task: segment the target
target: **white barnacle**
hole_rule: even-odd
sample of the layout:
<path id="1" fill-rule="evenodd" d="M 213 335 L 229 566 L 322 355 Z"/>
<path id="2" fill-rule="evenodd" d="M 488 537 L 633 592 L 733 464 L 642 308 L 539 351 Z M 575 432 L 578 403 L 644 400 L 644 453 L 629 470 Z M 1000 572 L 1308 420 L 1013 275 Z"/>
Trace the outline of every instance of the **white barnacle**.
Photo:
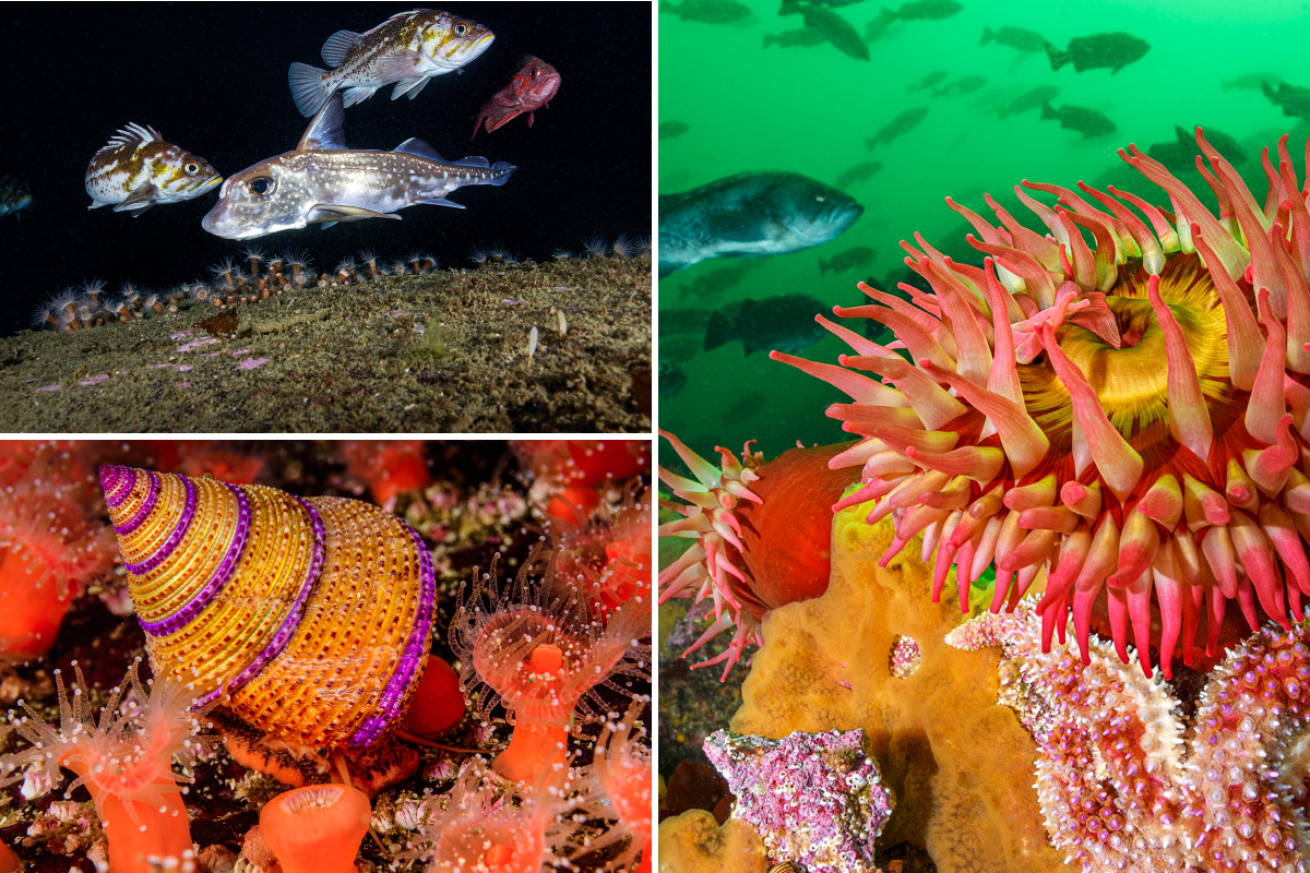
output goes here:
<path id="1" fill-rule="evenodd" d="M 529 365 L 530 367 L 538 344 L 538 328 L 534 325 L 530 332 L 529 336 L 528 351 Z"/>

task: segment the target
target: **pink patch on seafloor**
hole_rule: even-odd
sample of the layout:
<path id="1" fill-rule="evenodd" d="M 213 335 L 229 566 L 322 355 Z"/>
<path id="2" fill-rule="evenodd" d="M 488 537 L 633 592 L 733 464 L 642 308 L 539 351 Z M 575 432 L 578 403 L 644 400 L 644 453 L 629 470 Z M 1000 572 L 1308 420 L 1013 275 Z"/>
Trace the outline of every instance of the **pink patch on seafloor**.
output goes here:
<path id="1" fill-rule="evenodd" d="M 237 358 L 250 353 L 252 351 L 249 348 L 245 349 L 237 350 L 230 352 L 232 357 Z"/>
<path id="2" fill-rule="evenodd" d="M 194 340 L 178 348 L 176 352 L 184 352 L 191 351 L 209 345 L 220 342 L 215 338 L 207 337 Z"/>
<path id="3" fill-rule="evenodd" d="M 50 385 L 35 389 L 37 392 L 54 391 L 61 390 L 61 386 L 57 384 Z"/>
<path id="4" fill-rule="evenodd" d="M 268 358 L 243 359 L 237 366 L 238 369 L 248 370 L 252 370 L 268 362 Z"/>
<path id="5" fill-rule="evenodd" d="M 192 365 L 178 365 L 176 369 L 180 372 L 185 372 L 189 371 L 193 369 Z"/>
<path id="6" fill-rule="evenodd" d="M 171 339 L 178 341 L 188 338 L 192 335 L 190 331 L 183 331 L 171 335 Z"/>
<path id="7" fill-rule="evenodd" d="M 82 381 L 79 384 L 83 386 L 92 386 L 109 379 L 109 374 L 101 374 L 92 377 L 88 380 Z"/>

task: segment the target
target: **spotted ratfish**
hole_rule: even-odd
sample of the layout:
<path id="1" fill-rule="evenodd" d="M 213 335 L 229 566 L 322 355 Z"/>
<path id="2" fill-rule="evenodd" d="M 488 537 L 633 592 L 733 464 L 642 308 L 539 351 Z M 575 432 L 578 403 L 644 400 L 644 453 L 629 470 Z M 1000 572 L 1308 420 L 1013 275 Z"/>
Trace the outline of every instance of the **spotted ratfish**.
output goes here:
<path id="1" fill-rule="evenodd" d="M 842 191 L 793 172 L 745 172 L 684 192 L 659 197 L 659 274 L 661 279 L 684 267 L 709 259 L 724 257 L 755 257 L 790 253 L 826 243 L 844 232 L 862 214 L 862 206 Z"/>
<path id="2" fill-rule="evenodd" d="M 347 149 L 343 133 L 344 106 L 341 94 L 336 91 L 311 122 L 295 150 L 265 160 L 227 179 L 220 190 L 218 203 L 201 222 L 209 233 L 228 239 L 249 239 L 317 223 L 329 228 L 335 223 L 373 218 L 401 220 L 394 212 L 411 205 L 426 204 L 465 208 L 447 199 L 448 194 L 466 185 L 503 185 L 517 168 L 506 162 L 491 163 L 479 156 L 450 162 L 424 141 L 411 137 L 391 151 Z"/>

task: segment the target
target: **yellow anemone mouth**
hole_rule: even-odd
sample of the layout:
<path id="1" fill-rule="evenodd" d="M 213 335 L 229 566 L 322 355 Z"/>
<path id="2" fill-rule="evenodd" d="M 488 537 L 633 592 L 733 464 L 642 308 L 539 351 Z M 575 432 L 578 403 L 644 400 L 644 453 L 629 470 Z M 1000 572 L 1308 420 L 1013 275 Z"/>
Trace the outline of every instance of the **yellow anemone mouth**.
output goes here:
<path id="1" fill-rule="evenodd" d="M 1067 321 L 1054 332 L 1061 349 L 1087 378 L 1112 425 L 1141 453 L 1155 441 L 1144 437 L 1157 424 L 1168 424 L 1168 405 L 1165 334 L 1148 300 L 1148 273 L 1137 267 L 1121 269 L 1121 277 L 1105 295 L 1105 304 L 1113 316 L 1117 333 Z M 1170 257 L 1159 277 L 1159 292 L 1180 327 L 1196 368 L 1202 391 L 1210 406 L 1219 433 L 1241 412 L 1233 401 L 1234 389 L 1230 381 L 1224 306 L 1202 261 L 1194 253 Z M 1051 441 L 1053 451 L 1067 450 L 1071 442 L 1073 421 L 1070 393 L 1059 378 L 1045 353 L 1030 364 L 1017 366 L 1026 408 Z"/>

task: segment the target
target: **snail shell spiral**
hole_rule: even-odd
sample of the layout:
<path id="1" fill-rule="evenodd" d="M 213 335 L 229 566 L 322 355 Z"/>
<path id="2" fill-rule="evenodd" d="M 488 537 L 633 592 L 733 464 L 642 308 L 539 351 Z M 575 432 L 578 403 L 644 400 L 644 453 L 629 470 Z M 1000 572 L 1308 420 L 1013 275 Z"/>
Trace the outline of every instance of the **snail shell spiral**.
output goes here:
<path id="1" fill-rule="evenodd" d="M 129 577 L 129 593 L 135 605 L 156 673 L 195 686 L 198 707 L 219 699 L 241 719 L 273 736 L 311 746 L 364 750 L 386 738 L 401 719 L 425 665 L 434 621 L 436 585 L 430 554 L 415 531 L 394 516 L 368 503 L 335 497 L 301 498 L 271 487 L 231 485 L 208 477 L 198 478 L 104 465 L 98 473 Z"/>

